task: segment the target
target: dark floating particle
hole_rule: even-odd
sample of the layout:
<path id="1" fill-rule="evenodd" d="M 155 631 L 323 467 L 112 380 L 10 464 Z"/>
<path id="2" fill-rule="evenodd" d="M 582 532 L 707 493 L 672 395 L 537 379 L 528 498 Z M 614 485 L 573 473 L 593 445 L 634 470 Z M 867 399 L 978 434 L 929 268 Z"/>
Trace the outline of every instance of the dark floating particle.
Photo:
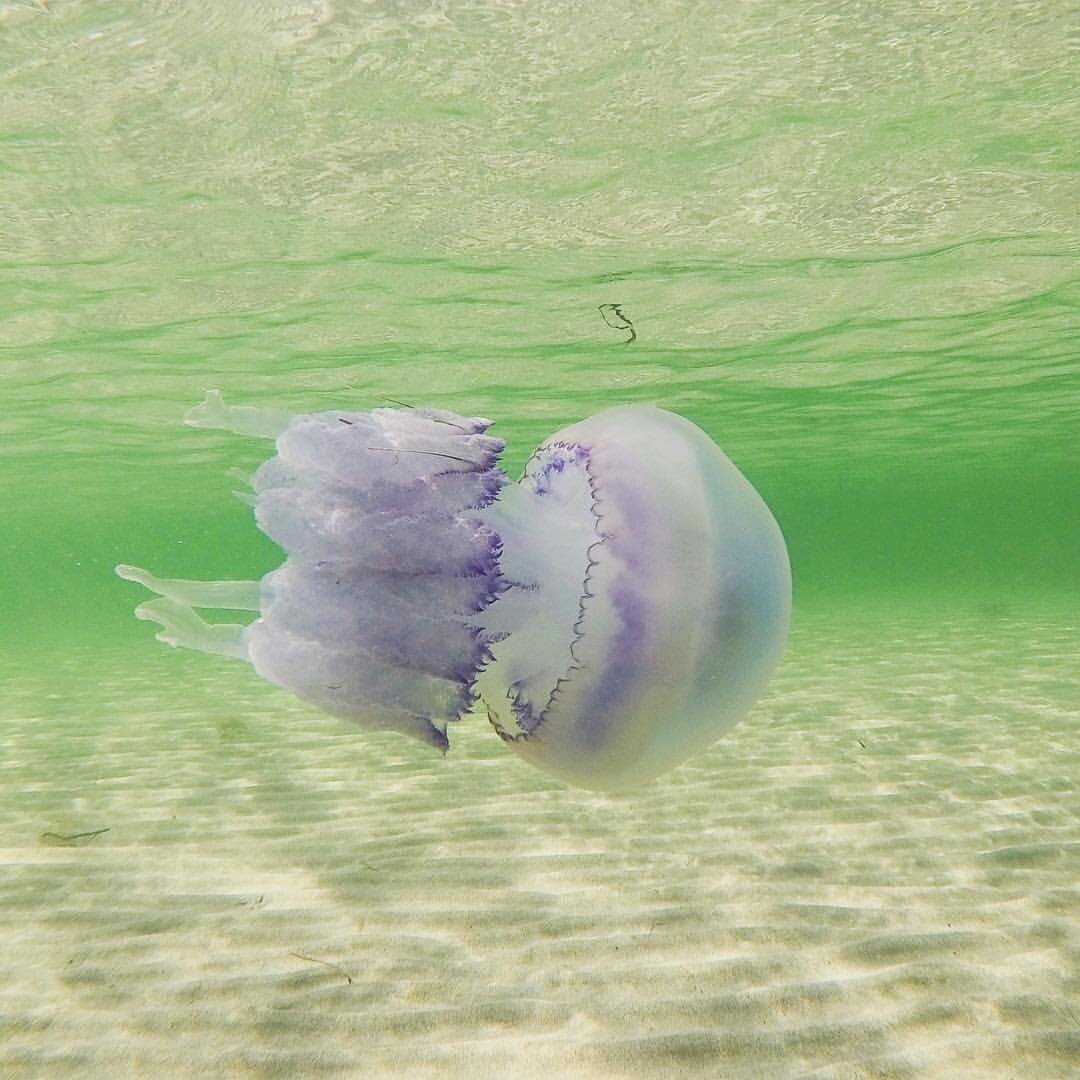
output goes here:
<path id="1" fill-rule="evenodd" d="M 78 841 L 83 839 L 90 840 L 110 831 L 111 827 L 104 827 L 97 829 L 68 834 L 63 834 L 52 831 L 43 832 L 41 836 L 43 840 L 49 840 L 63 844 L 73 844 Z"/>
<path id="2" fill-rule="evenodd" d="M 609 304 L 599 304 L 599 310 L 606 324 L 614 329 L 629 331 L 629 336 L 623 343 L 628 344 L 636 340 L 636 334 L 632 322 L 623 313 L 620 304 Z"/>
<path id="3" fill-rule="evenodd" d="M 350 984 L 353 982 L 352 977 L 338 964 L 295 951 L 289 951 L 291 955 L 303 961 L 309 962 L 321 965 L 341 975 Z"/>

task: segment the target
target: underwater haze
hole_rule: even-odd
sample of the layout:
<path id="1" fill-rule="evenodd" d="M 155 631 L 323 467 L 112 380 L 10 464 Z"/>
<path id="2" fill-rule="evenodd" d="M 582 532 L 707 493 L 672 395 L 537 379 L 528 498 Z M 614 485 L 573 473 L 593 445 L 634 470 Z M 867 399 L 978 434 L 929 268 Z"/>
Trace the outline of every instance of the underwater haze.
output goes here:
<path id="1" fill-rule="evenodd" d="M 0 934 L 0 1076 L 816 1077 L 1061 1077 L 1080 1067 L 1080 18 L 1059 2 L 559 2 L 555 0 L 147 0 L 0 0 Z M 492 418 L 512 476 L 547 434 L 614 404 L 657 404 L 700 424 L 758 489 L 785 533 L 795 587 L 791 635 L 778 674 L 745 720 L 704 753 L 636 791 L 613 797 L 570 788 L 513 756 L 478 713 L 456 725 L 448 755 L 323 714 L 226 659 L 165 648 L 131 612 L 147 593 L 112 573 L 123 562 L 176 578 L 257 579 L 283 559 L 234 495 L 270 446 L 182 422 L 211 387 L 231 402 L 299 412 L 415 404 Z"/>

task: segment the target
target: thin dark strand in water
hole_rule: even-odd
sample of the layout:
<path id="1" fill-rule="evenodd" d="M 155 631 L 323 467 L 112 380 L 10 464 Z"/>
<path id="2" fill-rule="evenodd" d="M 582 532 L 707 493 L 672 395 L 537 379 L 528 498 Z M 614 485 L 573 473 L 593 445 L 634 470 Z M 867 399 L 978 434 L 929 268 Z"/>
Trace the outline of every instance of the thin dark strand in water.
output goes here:
<path id="1" fill-rule="evenodd" d="M 464 433 L 469 434 L 468 430 L 464 427 L 442 418 L 434 417 L 429 417 L 433 422 L 440 423 L 450 426 Z M 385 399 L 391 403 L 411 410 L 416 408 L 413 405 L 392 399 Z"/>
<path id="2" fill-rule="evenodd" d="M 313 957 L 294 951 L 290 951 L 290 955 L 302 960 L 319 964 L 327 967 L 343 976 L 350 985 L 352 982 L 352 978 L 345 970 L 338 965 L 328 961 Z"/>
<path id="3" fill-rule="evenodd" d="M 601 304 L 598 308 L 606 324 L 615 329 L 628 330 L 631 336 L 622 343 L 628 344 L 636 340 L 636 334 L 632 322 L 622 313 L 621 304 Z"/>
<path id="4" fill-rule="evenodd" d="M 367 449 L 371 451 L 398 453 L 407 453 L 420 454 L 428 456 L 435 456 L 460 462 L 471 466 L 476 463 L 465 458 L 434 451 L 428 451 L 417 449 L 388 447 L 390 448 L 368 446 Z"/>
<path id="5" fill-rule="evenodd" d="M 110 831 L 110 826 L 98 829 L 72 834 L 61 834 L 50 831 L 43 832 L 41 835 L 43 839 L 52 839 L 66 843 L 73 842 L 80 839 L 90 839 Z"/>

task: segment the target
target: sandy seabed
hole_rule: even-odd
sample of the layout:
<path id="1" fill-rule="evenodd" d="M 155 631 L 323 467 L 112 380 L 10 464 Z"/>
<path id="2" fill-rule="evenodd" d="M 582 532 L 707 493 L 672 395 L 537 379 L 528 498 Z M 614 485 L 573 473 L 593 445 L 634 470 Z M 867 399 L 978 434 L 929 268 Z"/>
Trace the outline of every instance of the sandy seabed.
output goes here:
<path id="1" fill-rule="evenodd" d="M 1063 1077 L 1080 1068 L 1080 633 L 1064 615 L 1038 617 L 991 609 L 901 617 L 868 610 L 798 618 L 785 665 L 753 715 L 706 754 L 633 796 L 606 797 L 569 789 L 513 758 L 478 716 L 460 724 L 446 760 L 396 736 L 366 733 L 307 708 L 237 665 L 154 646 L 4 661 L 0 714 L 4 783 L 0 799 L 0 1076 L 819 1077 Z"/>

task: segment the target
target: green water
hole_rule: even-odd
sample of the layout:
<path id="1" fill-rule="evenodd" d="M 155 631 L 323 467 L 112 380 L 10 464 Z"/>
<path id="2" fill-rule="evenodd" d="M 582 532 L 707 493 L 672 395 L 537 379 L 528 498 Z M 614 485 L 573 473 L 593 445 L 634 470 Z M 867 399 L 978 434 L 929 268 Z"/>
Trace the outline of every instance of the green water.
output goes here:
<path id="1" fill-rule="evenodd" d="M 24 969 L 0 1001 L 0 1073 L 305 1074 L 412 1068 L 415 1075 L 568 1075 L 1061 1076 L 1078 1054 L 1077 733 L 1080 726 L 1080 463 L 1080 103 L 1077 11 L 1068 3 L 847 3 L 259 2 L 0 0 L 0 641 L 3 645 L 0 931 Z M 546 433 L 613 403 L 650 402 L 685 414 L 710 432 L 766 498 L 787 536 L 796 586 L 793 642 L 776 684 L 730 741 L 631 802 L 604 802 L 529 773 L 477 724 L 444 763 L 311 712 L 234 665 L 164 650 L 130 612 L 145 593 L 111 575 L 120 560 L 179 577 L 257 577 L 280 560 L 232 493 L 266 447 L 181 423 L 209 386 L 233 401 L 303 410 L 416 402 L 495 418 L 511 472 Z M 332 936 L 354 979 L 344 989 L 286 974 L 291 950 L 329 955 Z M 255 934 L 230 905 L 276 892 L 296 902 Z M 637 340 L 605 324 L 599 305 L 616 303 L 633 324 Z M 364 863 L 393 868 L 402 889 L 368 883 Z M 42 836 L 101 828 L 111 833 L 59 846 Z M 365 917 L 383 959 L 363 959 Z M 185 1058 L 180 1037 L 206 1039 Z"/>

